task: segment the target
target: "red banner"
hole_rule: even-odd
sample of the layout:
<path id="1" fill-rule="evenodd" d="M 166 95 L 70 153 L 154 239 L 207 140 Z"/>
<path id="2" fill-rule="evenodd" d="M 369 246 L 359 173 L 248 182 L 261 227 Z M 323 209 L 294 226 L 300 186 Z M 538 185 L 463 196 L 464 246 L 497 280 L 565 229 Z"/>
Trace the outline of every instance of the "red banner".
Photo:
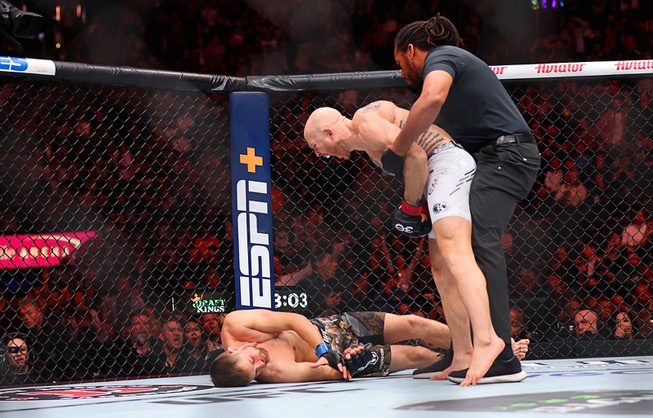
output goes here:
<path id="1" fill-rule="evenodd" d="M 59 265 L 62 260 L 68 257 L 85 242 L 96 236 L 96 232 L 92 231 L 83 231 L 79 232 L 19 235 L 10 235 L 0 236 L 0 269 L 15 269 L 54 266 Z"/>

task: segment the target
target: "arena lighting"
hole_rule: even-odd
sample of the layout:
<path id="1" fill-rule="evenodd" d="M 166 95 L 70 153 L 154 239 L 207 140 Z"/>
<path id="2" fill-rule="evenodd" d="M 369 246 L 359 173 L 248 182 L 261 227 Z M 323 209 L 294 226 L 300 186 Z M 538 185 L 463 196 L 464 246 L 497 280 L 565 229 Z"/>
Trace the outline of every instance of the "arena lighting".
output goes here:
<path id="1" fill-rule="evenodd" d="M 37 37 L 43 24 L 43 16 L 34 13 L 23 11 L 17 8 L 10 3 L 4 0 L 0 0 L 0 35 L 8 39 L 12 45 L 18 52 L 22 52 L 23 48 L 13 37 L 22 38 L 33 39 Z"/>

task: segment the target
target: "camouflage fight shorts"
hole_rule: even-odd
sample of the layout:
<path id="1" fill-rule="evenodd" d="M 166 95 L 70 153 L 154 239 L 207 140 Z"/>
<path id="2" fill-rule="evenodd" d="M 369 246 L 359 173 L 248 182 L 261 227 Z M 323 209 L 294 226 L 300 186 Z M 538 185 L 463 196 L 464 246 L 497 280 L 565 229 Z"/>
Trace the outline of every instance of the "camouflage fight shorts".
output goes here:
<path id="1" fill-rule="evenodd" d="M 391 359 L 391 350 L 390 345 L 385 344 L 383 333 L 384 328 L 385 312 L 350 312 L 312 319 L 312 323 L 318 328 L 325 342 L 329 344 L 333 349 L 343 353 L 346 348 L 369 343 L 373 345 L 369 348 L 382 359 L 376 368 L 368 372 L 363 376 L 388 376 Z"/>

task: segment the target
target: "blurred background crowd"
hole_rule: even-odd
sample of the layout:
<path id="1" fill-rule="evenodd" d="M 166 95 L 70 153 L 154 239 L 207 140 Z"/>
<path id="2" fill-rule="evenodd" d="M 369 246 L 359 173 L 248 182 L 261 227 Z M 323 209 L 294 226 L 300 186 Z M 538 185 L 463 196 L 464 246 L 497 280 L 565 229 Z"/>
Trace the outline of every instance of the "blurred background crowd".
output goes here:
<path id="1" fill-rule="evenodd" d="M 466 49 L 480 56 L 490 65 L 542 62 L 583 61 L 650 58 L 653 22 L 650 2 L 638 0 L 413 0 L 399 1 L 357 0 L 293 0 L 282 2 L 259 0 L 123 0 L 101 3 L 84 0 L 37 0 L 20 2 L 15 0 L 16 5 L 24 4 L 31 10 L 48 18 L 43 39 L 25 43 L 30 56 L 66 61 L 242 76 L 255 75 L 296 74 L 390 69 L 395 66 L 392 52 L 394 35 L 402 25 L 415 20 L 422 20 L 440 12 L 455 22 L 464 39 Z"/>
<path id="2" fill-rule="evenodd" d="M 98 379 L 140 375 L 206 372 L 207 359 L 219 349 L 222 314 L 179 309 L 179 301 L 205 291 L 233 299 L 234 281 L 228 143 L 228 105 L 225 95 L 22 83 L 6 78 L 0 93 L 4 151 L 0 227 L 5 235 L 63 231 L 73 226 L 99 231 L 98 239 L 56 267 L 3 270 L 0 276 L 0 334 L 11 349 L 2 366 L 2 385 L 58 380 Z M 441 12 L 459 27 L 467 48 L 491 65 L 602 60 L 650 60 L 653 26 L 650 2 L 631 0 L 465 1 L 293 0 L 288 2 L 205 0 L 130 0 L 101 5 L 83 1 L 26 1 L 27 9 L 47 17 L 42 38 L 22 41 L 26 57 L 95 64 L 238 76 L 394 70 L 392 43 L 396 32 L 405 24 Z M 506 84 L 538 140 L 543 159 L 542 172 L 531 195 L 523 202 L 503 240 L 510 271 L 513 336 L 538 342 L 574 339 L 653 339 L 652 173 L 653 116 L 651 76 L 638 79 L 562 81 Z M 301 137 L 307 116 L 317 105 L 330 104 L 350 114 L 368 101 L 386 99 L 408 108 L 413 97 L 407 92 L 388 90 L 371 93 L 349 91 L 333 96 L 307 93 L 274 98 L 271 125 L 272 142 L 275 279 L 278 290 L 299 295 L 292 310 L 312 316 L 350 310 L 375 310 L 415 314 L 446 322 L 433 283 L 425 240 L 403 237 L 388 227 L 388 219 L 400 200 L 401 183 L 384 175 L 360 155 L 347 162 L 317 159 Z"/>

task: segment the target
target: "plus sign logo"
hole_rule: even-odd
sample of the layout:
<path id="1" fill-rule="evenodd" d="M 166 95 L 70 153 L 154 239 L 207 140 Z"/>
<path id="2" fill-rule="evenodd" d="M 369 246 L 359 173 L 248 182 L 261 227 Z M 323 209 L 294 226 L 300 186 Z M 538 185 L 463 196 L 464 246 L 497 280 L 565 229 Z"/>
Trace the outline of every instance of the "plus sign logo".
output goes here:
<path id="1" fill-rule="evenodd" d="M 240 154 L 240 163 L 247 165 L 247 171 L 250 173 L 256 173 L 256 167 L 263 166 L 263 158 L 256 155 L 254 148 L 248 146 L 247 150 L 247 154 Z"/>

